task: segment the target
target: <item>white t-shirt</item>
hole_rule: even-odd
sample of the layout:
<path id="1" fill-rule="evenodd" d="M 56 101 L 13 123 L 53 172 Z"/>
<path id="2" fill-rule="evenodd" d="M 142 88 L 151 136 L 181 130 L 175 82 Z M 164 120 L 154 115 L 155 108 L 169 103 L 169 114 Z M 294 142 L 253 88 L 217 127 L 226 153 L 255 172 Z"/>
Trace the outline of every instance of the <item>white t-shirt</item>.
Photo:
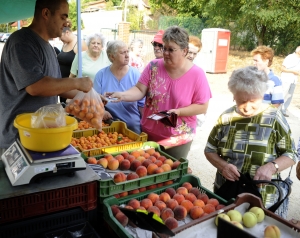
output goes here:
<path id="1" fill-rule="evenodd" d="M 290 70 L 300 71 L 300 59 L 294 52 L 293 54 L 289 54 L 284 60 L 282 65 L 286 67 L 289 71 Z M 297 79 L 298 76 L 292 73 L 282 72 L 281 75 L 281 80 L 286 81 L 291 81 L 294 83 L 296 83 Z"/>

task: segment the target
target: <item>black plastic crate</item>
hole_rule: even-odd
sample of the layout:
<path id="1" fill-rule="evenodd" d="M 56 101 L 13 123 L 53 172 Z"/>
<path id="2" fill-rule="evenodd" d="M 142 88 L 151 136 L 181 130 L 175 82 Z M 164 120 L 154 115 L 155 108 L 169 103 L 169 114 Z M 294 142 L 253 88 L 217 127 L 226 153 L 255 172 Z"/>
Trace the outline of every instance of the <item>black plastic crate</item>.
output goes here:
<path id="1" fill-rule="evenodd" d="M 79 207 L 67 210 L 36 217 L 22 220 L 22 221 L 7 223 L 0 226 L 0 237 L 3 238 L 39 238 L 43 237 L 45 233 L 55 230 L 61 229 L 67 227 L 73 226 L 87 222 L 88 222 L 93 226 L 97 225 L 97 208 L 89 211 L 85 211 Z"/>
<path id="2" fill-rule="evenodd" d="M 84 223 L 57 230 L 49 232 L 44 235 L 45 238 L 58 238 L 56 237 L 63 238 L 74 238 L 78 237 L 85 238 L 100 238 L 100 237 L 89 223 L 90 222 L 86 222 Z"/>

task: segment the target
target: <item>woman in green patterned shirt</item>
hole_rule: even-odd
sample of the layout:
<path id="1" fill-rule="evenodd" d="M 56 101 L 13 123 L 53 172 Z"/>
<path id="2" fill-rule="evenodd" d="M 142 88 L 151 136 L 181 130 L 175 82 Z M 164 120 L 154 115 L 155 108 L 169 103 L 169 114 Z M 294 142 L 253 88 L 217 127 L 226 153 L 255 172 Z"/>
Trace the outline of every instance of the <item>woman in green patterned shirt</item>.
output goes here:
<path id="1" fill-rule="evenodd" d="M 208 160 L 217 170 L 214 186 L 214 192 L 227 180 L 234 181 L 239 179 L 239 172 L 244 173 L 248 172 L 254 180 L 270 180 L 277 177 L 277 174 L 295 164 L 297 160 L 297 152 L 291 134 L 289 125 L 281 111 L 272 105 L 263 103 L 263 96 L 267 89 L 268 76 L 254 66 L 251 66 L 235 70 L 232 74 L 228 83 L 228 88 L 232 92 L 236 105 L 228 109 L 220 115 L 208 138 L 207 144 L 205 150 L 205 155 Z M 265 207 L 269 207 L 274 204 L 276 188 L 270 185 L 263 185 L 259 190 L 262 196 Z"/>

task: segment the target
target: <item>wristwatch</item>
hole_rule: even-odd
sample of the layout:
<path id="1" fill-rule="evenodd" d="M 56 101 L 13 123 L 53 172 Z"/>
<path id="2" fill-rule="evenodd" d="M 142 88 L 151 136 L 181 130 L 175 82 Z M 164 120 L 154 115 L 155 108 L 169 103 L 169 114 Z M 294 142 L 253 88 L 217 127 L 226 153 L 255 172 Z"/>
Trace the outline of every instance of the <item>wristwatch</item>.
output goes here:
<path id="1" fill-rule="evenodd" d="M 273 161 L 270 163 L 274 164 L 274 166 L 276 169 L 276 173 L 278 173 L 279 167 L 277 163 Z"/>

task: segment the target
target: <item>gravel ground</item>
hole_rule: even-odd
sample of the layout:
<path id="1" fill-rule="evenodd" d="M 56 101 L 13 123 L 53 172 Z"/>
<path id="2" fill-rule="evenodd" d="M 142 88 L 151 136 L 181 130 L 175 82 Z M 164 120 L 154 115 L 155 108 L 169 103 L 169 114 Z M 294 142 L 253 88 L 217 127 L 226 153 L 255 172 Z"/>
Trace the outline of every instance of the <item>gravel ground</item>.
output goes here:
<path id="1" fill-rule="evenodd" d="M 251 64 L 251 61 L 246 57 L 238 57 L 231 54 L 228 60 L 228 72 L 225 74 L 206 74 L 212 91 L 213 97 L 210 101 L 205 123 L 198 129 L 196 137 L 192 145 L 191 150 L 188 156 L 189 163 L 189 167 L 191 167 L 194 175 L 199 177 L 202 185 L 211 191 L 213 188 L 213 183 L 216 171 L 216 170 L 206 159 L 203 153 L 208 136 L 215 122 L 220 114 L 226 109 L 234 104 L 232 95 L 227 88 L 227 81 L 233 69 L 236 68 Z M 300 120 L 300 99 L 300 87 L 298 83 L 292 104 L 289 111 L 291 115 L 287 119 L 292 131 L 294 140 L 297 144 L 300 136 L 299 122 Z M 300 219 L 300 215 L 298 209 L 300 206 L 300 202 L 298 198 L 300 197 L 300 181 L 296 178 L 295 171 L 295 165 L 292 170 L 291 177 L 294 182 L 292 188 L 292 192 L 290 196 L 290 203 L 289 207 L 288 220 L 292 218 Z M 287 177 L 289 170 L 282 172 L 283 179 Z M 283 58 L 281 58 L 281 63 Z"/>

